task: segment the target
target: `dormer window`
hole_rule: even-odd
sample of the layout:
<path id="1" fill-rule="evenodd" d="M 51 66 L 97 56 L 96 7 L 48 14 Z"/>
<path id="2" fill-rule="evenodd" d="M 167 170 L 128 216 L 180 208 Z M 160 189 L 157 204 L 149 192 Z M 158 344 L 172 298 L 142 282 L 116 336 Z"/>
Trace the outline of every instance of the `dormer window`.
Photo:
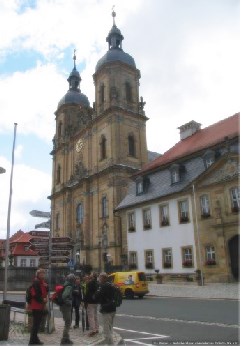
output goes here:
<path id="1" fill-rule="evenodd" d="M 178 164 L 173 164 L 170 169 L 171 175 L 171 184 L 174 184 L 179 182 L 180 180 L 180 165 Z"/>
<path id="2" fill-rule="evenodd" d="M 208 152 L 207 150 L 203 156 L 203 158 L 205 165 L 206 169 L 210 167 L 215 161 L 215 152 L 211 150 L 208 150 Z"/>
<path id="3" fill-rule="evenodd" d="M 138 181 L 136 184 L 136 194 L 138 195 L 143 194 L 143 181 L 141 180 L 142 181 Z"/>
<path id="4" fill-rule="evenodd" d="M 150 184 L 150 178 L 148 176 L 144 176 L 144 177 L 136 182 L 136 195 L 140 195 L 147 192 Z"/>

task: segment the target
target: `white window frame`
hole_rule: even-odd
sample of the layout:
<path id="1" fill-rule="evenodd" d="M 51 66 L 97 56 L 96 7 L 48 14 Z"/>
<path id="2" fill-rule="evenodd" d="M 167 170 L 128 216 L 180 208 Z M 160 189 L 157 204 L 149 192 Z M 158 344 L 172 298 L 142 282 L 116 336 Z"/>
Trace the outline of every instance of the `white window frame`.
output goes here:
<path id="1" fill-rule="evenodd" d="M 151 209 L 149 208 L 145 208 L 147 209 L 143 209 L 143 228 L 146 229 L 151 229 L 152 227 Z"/>
<path id="2" fill-rule="evenodd" d="M 26 265 L 27 259 L 23 258 L 21 258 L 20 261 L 20 267 L 26 267 Z"/>
<path id="3" fill-rule="evenodd" d="M 130 232 L 134 232 L 136 230 L 135 219 L 135 212 L 133 211 L 134 212 L 130 212 L 127 214 L 128 224 L 128 231 Z"/>
<path id="4" fill-rule="evenodd" d="M 240 210 L 240 188 L 238 187 L 234 187 L 230 189 L 231 202 L 231 206 L 232 210 L 235 209 Z"/>
<path id="5" fill-rule="evenodd" d="M 30 259 L 30 267 L 36 267 L 36 259 Z"/>
<path id="6" fill-rule="evenodd" d="M 200 196 L 201 215 L 204 217 L 210 216 L 210 209 L 209 196 L 206 194 L 204 194 Z"/>
<path id="7" fill-rule="evenodd" d="M 169 205 L 167 204 L 163 204 L 159 206 L 160 214 L 160 226 L 168 226 L 169 224 Z"/>
<path id="8" fill-rule="evenodd" d="M 163 268 L 168 268 L 172 268 L 173 263 L 172 258 L 172 249 L 170 248 L 164 248 L 162 251 L 162 256 Z M 169 264 L 171 265 L 166 267 L 165 264 Z"/>
<path id="9" fill-rule="evenodd" d="M 190 221 L 189 214 L 189 204 L 188 199 L 183 200 L 179 201 L 179 215 L 180 223 L 186 223 Z M 183 222 L 182 220 L 183 218 Z"/>

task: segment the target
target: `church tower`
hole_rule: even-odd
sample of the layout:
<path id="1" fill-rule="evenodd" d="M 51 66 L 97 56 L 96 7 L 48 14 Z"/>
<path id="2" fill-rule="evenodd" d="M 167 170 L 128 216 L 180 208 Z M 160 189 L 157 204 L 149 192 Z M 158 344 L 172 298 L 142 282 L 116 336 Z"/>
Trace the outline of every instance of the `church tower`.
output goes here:
<path id="1" fill-rule="evenodd" d="M 123 36 L 115 23 L 115 12 L 113 12 L 113 25 L 106 39 L 108 43 L 108 51 L 97 63 L 93 77 L 95 88 L 95 101 L 91 109 L 88 99 L 80 90 L 81 77 L 76 68 L 76 58 L 74 54 L 74 67 L 68 79 L 69 89 L 66 95 L 60 100 L 56 113 L 56 132 L 53 142 L 53 172 L 51 202 L 52 220 L 52 236 L 71 237 L 74 244 L 73 257 L 77 262 L 92 265 L 94 269 L 103 270 L 105 258 L 113 265 L 121 265 L 126 252 L 122 246 L 121 226 L 120 219 L 113 213 L 116 207 L 125 196 L 131 175 L 140 169 L 147 161 L 146 126 L 147 117 L 145 116 L 143 99 L 139 97 L 139 86 L 140 72 L 136 67 L 134 59 L 122 49 Z"/>

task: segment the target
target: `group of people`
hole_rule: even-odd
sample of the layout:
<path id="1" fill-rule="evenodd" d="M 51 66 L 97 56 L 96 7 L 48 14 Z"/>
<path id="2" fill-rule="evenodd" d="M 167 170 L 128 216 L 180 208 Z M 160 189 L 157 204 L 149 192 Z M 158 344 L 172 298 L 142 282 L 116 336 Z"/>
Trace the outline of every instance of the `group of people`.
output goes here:
<path id="1" fill-rule="evenodd" d="M 72 345 L 73 343 L 70 337 L 69 333 L 72 323 L 72 316 L 74 311 L 75 317 L 75 321 L 74 328 L 79 328 L 80 324 L 80 310 L 85 310 L 86 316 L 86 329 L 89 330 L 88 336 L 92 337 L 99 333 L 98 308 L 99 304 L 102 321 L 104 338 L 104 344 L 109 345 L 113 345 L 113 323 L 116 311 L 116 305 L 114 301 L 114 290 L 110 282 L 107 273 L 103 272 L 98 275 L 94 273 L 84 276 L 82 282 L 80 277 L 73 274 L 67 275 L 63 286 L 62 297 L 63 304 L 59 306 L 62 314 L 64 322 L 64 327 L 61 341 L 61 345 Z M 33 322 L 30 334 L 30 338 L 29 345 L 43 345 L 38 336 L 39 328 L 46 311 L 46 305 L 48 301 L 48 286 L 45 280 L 45 270 L 40 269 L 36 271 L 36 275 L 30 290 L 31 294 L 31 298 L 29 302 L 28 309 L 32 311 Z"/>

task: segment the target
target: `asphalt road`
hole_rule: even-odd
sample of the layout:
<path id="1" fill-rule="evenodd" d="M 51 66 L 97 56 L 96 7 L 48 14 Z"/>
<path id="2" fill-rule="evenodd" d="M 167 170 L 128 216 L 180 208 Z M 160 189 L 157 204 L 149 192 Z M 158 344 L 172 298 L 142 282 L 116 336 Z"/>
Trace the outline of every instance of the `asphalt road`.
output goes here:
<path id="1" fill-rule="evenodd" d="M 238 300 L 209 300 L 182 298 L 161 298 L 145 297 L 144 299 L 124 300 L 122 304 L 117 310 L 114 328 L 122 337 L 126 345 L 136 346 L 149 345 L 240 345 L 240 329 L 239 327 L 240 305 Z M 23 301 L 24 295 L 10 295 L 7 299 Z M 55 317 L 61 317 L 58 307 L 55 306 Z M 3 298 L 0 293 L 0 300 Z"/>

